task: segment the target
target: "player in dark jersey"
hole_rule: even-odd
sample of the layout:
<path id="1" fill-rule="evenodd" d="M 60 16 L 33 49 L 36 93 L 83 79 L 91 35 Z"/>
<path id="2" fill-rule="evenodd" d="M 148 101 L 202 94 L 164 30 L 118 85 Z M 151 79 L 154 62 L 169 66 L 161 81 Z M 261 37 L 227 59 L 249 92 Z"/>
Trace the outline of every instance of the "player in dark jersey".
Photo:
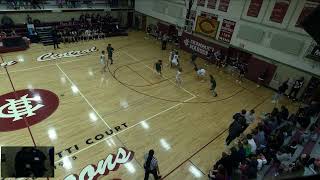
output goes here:
<path id="1" fill-rule="evenodd" d="M 155 64 L 155 66 L 154 64 L 156 72 L 160 75 L 162 75 L 162 71 L 161 73 L 162 67 L 162 60 L 158 60 Z"/>

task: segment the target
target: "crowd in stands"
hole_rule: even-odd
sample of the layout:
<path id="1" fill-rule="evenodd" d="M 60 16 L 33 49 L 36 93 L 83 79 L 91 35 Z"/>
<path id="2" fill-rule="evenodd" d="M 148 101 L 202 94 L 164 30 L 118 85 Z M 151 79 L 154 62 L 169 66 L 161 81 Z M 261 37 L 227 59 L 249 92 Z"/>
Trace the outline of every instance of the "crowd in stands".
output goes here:
<path id="1" fill-rule="evenodd" d="M 311 154 L 313 148 L 317 146 L 320 130 L 319 105 L 310 105 L 305 107 L 300 107 L 298 111 L 290 115 L 288 109 L 283 105 L 280 110 L 275 107 L 272 112 L 263 116 L 262 120 L 258 123 L 257 127 L 252 129 L 250 133 L 244 135 L 243 132 L 254 119 L 254 111 L 247 112 L 243 110 L 233 116 L 233 121 L 229 128 L 229 135 L 226 140 L 226 144 L 232 144 L 229 152 L 223 152 L 221 159 L 214 164 L 208 175 L 210 180 L 241 179 L 261 179 L 267 176 L 292 177 L 299 177 L 309 175 L 320 174 L 320 157 L 313 157 L 318 155 Z M 238 138 L 234 143 L 230 143 L 236 138 Z"/>
<path id="2" fill-rule="evenodd" d="M 107 14 L 103 16 L 99 14 L 90 14 L 86 13 L 81 15 L 78 21 L 74 19 L 68 22 L 62 22 L 59 27 L 57 26 L 55 30 L 57 35 L 60 42 L 67 43 L 82 41 L 84 41 L 100 39 L 110 36 L 114 33 L 120 32 L 119 26 L 116 19 L 112 18 L 111 14 L 105 13 Z"/>
<path id="3" fill-rule="evenodd" d="M 7 3 L 9 8 L 16 9 L 44 9 L 46 3 L 48 3 L 48 1 L 46 0 L 6 0 Z M 82 3 L 88 7 L 90 7 L 93 5 L 94 1 L 92 0 L 56 0 L 56 2 L 55 2 L 59 9 L 60 8 L 76 8 L 81 6 Z M 104 3 L 112 7 L 117 7 L 119 4 L 119 0 L 101 0 L 100 3 Z"/>

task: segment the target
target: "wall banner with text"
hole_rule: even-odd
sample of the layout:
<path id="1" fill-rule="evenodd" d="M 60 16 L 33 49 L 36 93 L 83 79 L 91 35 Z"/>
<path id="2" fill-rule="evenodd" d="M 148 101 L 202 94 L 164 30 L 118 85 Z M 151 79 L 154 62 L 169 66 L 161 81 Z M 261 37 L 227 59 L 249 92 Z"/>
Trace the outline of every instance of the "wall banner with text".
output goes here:
<path id="1" fill-rule="evenodd" d="M 263 3 L 263 0 L 251 0 L 247 13 L 247 16 L 254 17 L 258 17 L 259 13 Z"/>
<path id="2" fill-rule="evenodd" d="M 278 23 L 282 23 L 285 16 L 290 5 L 291 0 L 276 0 L 275 4 L 272 11 L 270 18 L 270 22 L 271 21 Z"/>
<path id="3" fill-rule="evenodd" d="M 230 43 L 234 30 L 236 23 L 236 22 L 224 19 L 221 26 L 219 37 L 218 39 L 228 43 Z"/>

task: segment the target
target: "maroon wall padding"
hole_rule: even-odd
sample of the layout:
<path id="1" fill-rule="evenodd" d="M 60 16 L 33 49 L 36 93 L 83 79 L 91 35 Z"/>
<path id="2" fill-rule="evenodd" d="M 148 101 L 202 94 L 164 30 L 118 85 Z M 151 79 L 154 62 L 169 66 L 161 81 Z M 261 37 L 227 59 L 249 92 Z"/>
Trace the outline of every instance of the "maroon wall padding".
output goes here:
<path id="1" fill-rule="evenodd" d="M 248 71 L 246 74 L 246 78 L 255 82 L 258 82 L 258 78 L 261 74 L 267 70 L 267 73 L 264 84 L 267 85 L 269 84 L 272 79 L 277 68 L 278 67 L 274 65 L 264 61 L 258 59 L 254 57 L 251 57 L 248 61 Z"/>
<path id="2" fill-rule="evenodd" d="M 192 35 L 184 32 L 182 35 L 182 38 L 180 42 L 180 48 L 184 50 L 185 51 L 190 52 L 190 53 L 194 51 L 197 52 L 198 56 L 204 59 L 208 60 L 207 55 L 209 50 L 212 49 L 216 52 L 219 48 L 222 52 L 227 52 L 228 50 L 228 48 L 226 48 L 217 44 L 210 42 L 198 37 Z"/>

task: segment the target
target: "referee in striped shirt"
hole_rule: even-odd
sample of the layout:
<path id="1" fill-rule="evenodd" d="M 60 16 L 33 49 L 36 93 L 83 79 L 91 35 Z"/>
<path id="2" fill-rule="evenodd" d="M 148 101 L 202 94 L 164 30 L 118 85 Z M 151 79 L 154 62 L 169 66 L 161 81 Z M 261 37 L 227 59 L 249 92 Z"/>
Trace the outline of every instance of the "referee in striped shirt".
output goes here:
<path id="1" fill-rule="evenodd" d="M 145 155 L 145 164 L 144 162 L 145 175 L 144 180 L 148 180 L 149 179 L 149 175 L 150 173 L 153 174 L 155 180 L 161 179 L 160 173 L 158 165 L 158 161 L 157 160 L 154 156 L 154 150 L 151 149 L 148 154 Z"/>

